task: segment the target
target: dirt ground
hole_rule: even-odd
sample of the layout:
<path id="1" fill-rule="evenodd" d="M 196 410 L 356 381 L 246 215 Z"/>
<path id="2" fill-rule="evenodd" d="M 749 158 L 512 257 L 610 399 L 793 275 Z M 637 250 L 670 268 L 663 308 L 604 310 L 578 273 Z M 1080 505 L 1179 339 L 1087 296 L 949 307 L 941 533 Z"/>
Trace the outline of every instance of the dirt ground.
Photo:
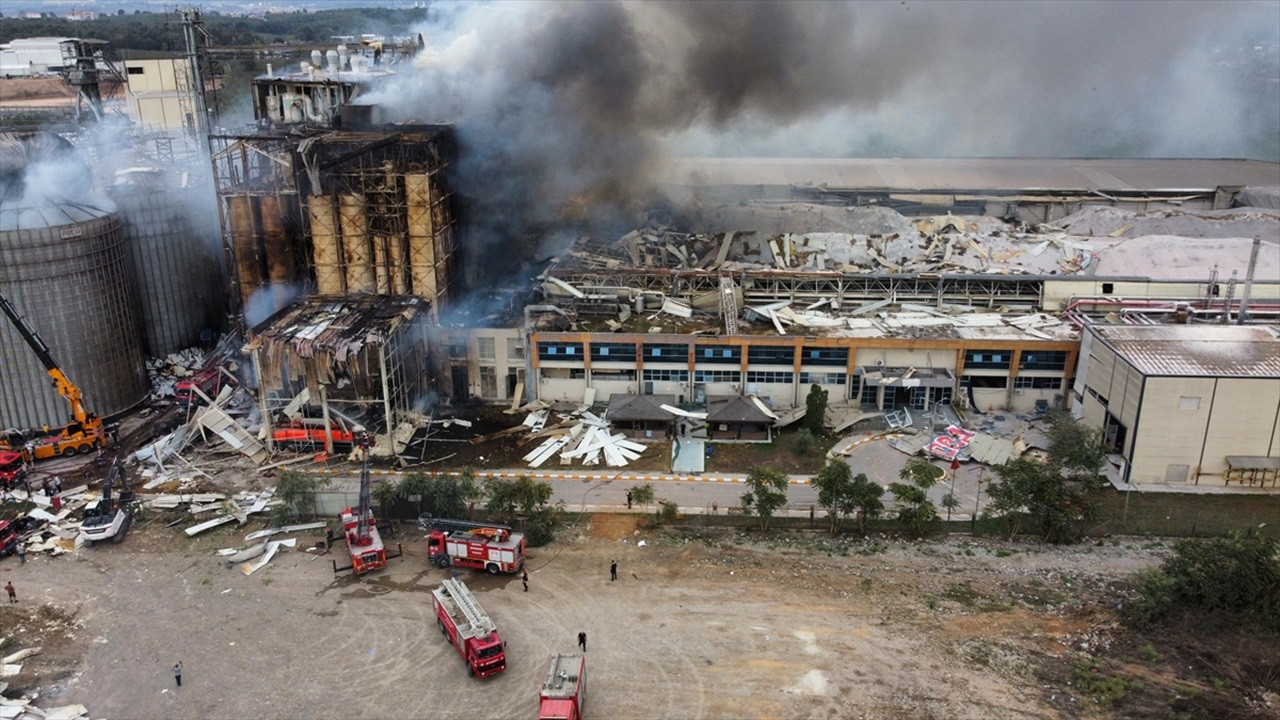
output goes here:
<path id="1" fill-rule="evenodd" d="M 83 702 L 95 717 L 164 718 L 457 718 L 523 718 L 532 716 L 548 653 L 574 651 L 577 632 L 588 633 L 589 718 L 1029 718 L 1078 716 L 1064 700 L 1069 688 L 1053 689 L 1035 678 L 1036 664 L 1107 631 L 1111 617 L 1089 598 L 1109 582 L 1159 561 L 1160 544 L 1123 541 L 1061 549 L 967 541 L 828 540 L 818 532 L 775 535 L 760 543 L 732 529 L 647 531 L 636 528 L 637 516 L 597 515 L 529 555 L 530 591 L 523 594 L 518 577 L 463 574 L 507 642 L 509 670 L 493 678 L 475 682 L 435 628 L 429 593 L 445 575 L 425 562 L 418 533 L 405 527 L 388 543 L 405 542 L 405 556 L 374 576 L 333 578 L 329 559 L 299 550 L 285 552 L 252 577 L 224 567 L 215 549 L 243 545 L 243 534 L 261 525 L 216 530 L 189 540 L 161 514 L 139 524 L 122 545 L 87 548 L 61 558 L 33 557 L 22 567 L 11 558 L 0 563 L 0 578 L 14 581 L 21 602 L 0 614 L 12 650 L 41 643 L 46 653 L 27 660 L 9 691 L 37 690 L 45 707 Z M 184 661 L 184 687 L 176 689 L 169 669 Z M 619 581 L 608 580 L 609 560 L 619 562 Z M 300 536 L 299 548 L 321 538 Z"/>

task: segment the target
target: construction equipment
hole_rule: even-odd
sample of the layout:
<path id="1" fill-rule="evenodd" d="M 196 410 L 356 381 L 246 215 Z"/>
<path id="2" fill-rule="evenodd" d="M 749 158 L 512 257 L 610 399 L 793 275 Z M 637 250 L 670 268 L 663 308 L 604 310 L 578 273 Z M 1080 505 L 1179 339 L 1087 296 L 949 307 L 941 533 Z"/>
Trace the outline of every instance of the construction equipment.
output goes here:
<path id="1" fill-rule="evenodd" d="M 18 439 L 13 432 L 0 436 L 0 450 L 21 452 L 24 458 L 30 461 L 90 452 L 96 447 L 106 447 L 108 443 L 101 418 L 86 411 L 82 402 L 81 390 L 67 378 L 54 359 L 48 347 L 25 319 L 17 311 L 4 294 L 0 292 L 0 307 L 13 323 L 22 337 L 45 366 L 58 391 L 70 405 L 73 421 L 54 434 L 50 434 L 47 428 L 42 435 L 32 439 Z"/>
<path id="2" fill-rule="evenodd" d="M 582 720 L 587 688 L 586 683 L 585 654 L 553 654 L 550 658 L 549 669 L 541 690 L 538 720 Z"/>
<path id="3" fill-rule="evenodd" d="M 388 555 L 377 528 L 371 505 L 371 483 L 369 465 L 369 450 L 373 444 L 372 437 L 366 433 L 360 439 L 359 443 L 363 456 L 358 508 L 345 508 L 341 515 L 342 526 L 351 564 L 340 569 L 333 560 L 333 569 L 335 574 L 349 570 L 358 575 L 385 567 L 388 560 L 403 555 L 402 548 L 398 545 L 396 554 Z"/>
<path id="4" fill-rule="evenodd" d="M 278 427 L 271 432 L 275 445 L 300 450 L 312 450 L 326 448 L 326 433 L 323 420 L 307 418 L 298 418 Z M 335 449 L 348 449 L 356 443 L 356 436 L 336 417 L 331 420 L 330 431 Z"/>
<path id="5" fill-rule="evenodd" d="M 427 533 L 428 560 L 437 567 L 446 568 L 451 565 L 476 569 L 483 569 L 492 574 L 520 572 L 525 560 L 525 539 L 522 533 L 513 533 L 509 527 L 490 523 L 479 523 L 450 519 L 432 518 L 428 513 L 419 517 L 418 526 Z"/>
<path id="6" fill-rule="evenodd" d="M 440 588 L 433 591 L 434 606 L 440 630 L 459 652 L 466 663 L 469 676 L 483 678 L 488 677 L 505 669 L 505 648 L 494 623 L 480 606 L 464 583 L 458 580 L 445 579 Z"/>
<path id="7" fill-rule="evenodd" d="M 122 542 L 131 525 L 133 512 L 132 502 L 134 497 L 133 491 L 129 489 L 120 460 L 116 458 L 113 462 L 107 477 L 103 482 L 101 498 L 84 509 L 80 530 L 90 544 L 105 540 L 110 540 L 115 543 Z M 118 497 L 113 497 L 113 487 L 118 480 L 121 486 Z"/>
<path id="8" fill-rule="evenodd" d="M 0 489 L 8 490 L 15 489 L 24 485 L 24 481 L 29 475 L 29 466 L 20 452 L 0 451 Z"/>

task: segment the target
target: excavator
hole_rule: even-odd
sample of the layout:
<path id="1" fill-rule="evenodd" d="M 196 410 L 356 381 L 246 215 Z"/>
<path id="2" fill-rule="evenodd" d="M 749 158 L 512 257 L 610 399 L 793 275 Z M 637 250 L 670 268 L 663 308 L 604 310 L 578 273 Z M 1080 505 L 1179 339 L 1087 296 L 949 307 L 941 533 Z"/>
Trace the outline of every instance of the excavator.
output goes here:
<path id="1" fill-rule="evenodd" d="M 132 523 L 134 493 L 129 487 L 120 459 L 115 458 L 108 474 L 102 485 L 102 494 L 100 499 L 85 508 L 80 526 L 81 531 L 90 545 L 100 541 L 109 540 L 115 543 L 122 542 Z M 113 494 L 114 487 L 118 480 L 121 489 Z"/>
<path id="2" fill-rule="evenodd" d="M 96 448 L 104 448 L 109 444 L 102 419 L 84 409 L 80 388 L 70 381 L 58 365 L 47 346 L 24 317 L 20 315 L 6 296 L 0 292 L 0 308 L 8 317 L 28 345 L 42 362 L 59 393 L 71 406 L 72 422 L 55 432 L 46 431 L 37 437 L 28 438 L 15 431 L 0 433 L 0 451 L 20 452 L 28 462 L 54 457 L 88 453 Z"/>

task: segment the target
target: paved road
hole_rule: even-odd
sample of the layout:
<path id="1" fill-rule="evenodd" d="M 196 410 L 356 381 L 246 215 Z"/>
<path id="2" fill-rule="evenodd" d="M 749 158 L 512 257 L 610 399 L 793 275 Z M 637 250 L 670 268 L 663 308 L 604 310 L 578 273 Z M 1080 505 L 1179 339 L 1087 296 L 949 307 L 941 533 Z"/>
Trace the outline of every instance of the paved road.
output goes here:
<path id="1" fill-rule="evenodd" d="M 694 514 L 714 512 L 725 513 L 729 507 L 739 507 L 745 473 L 706 473 L 698 475 L 679 475 L 621 470 L 576 468 L 564 471 L 513 469 L 475 471 L 477 477 L 516 477 L 526 474 L 535 479 L 550 483 L 553 488 L 553 502 L 564 501 L 570 509 L 585 511 L 626 511 L 626 489 L 652 482 L 657 499 L 676 501 L 685 513 Z M 846 460 L 855 473 L 866 473 L 870 479 L 884 486 L 897 481 L 899 473 L 909 459 L 907 455 L 891 447 L 886 439 L 875 439 L 858 445 Z M 947 517 L 940 503 L 947 492 L 953 491 L 960 503 L 952 519 L 970 519 L 977 499 L 985 507 L 986 492 L 979 493 L 979 482 L 991 479 L 989 470 L 971 462 L 954 473 L 954 487 L 949 472 L 945 482 L 930 489 L 929 496 L 938 507 L 941 515 Z M 817 492 L 808 483 L 808 475 L 790 475 L 787 515 L 807 516 L 810 506 L 817 506 Z M 334 470 L 340 481 L 330 489 L 356 491 L 354 470 Z M 396 471 L 373 471 L 375 475 L 404 475 Z M 935 460 L 935 465 L 950 470 L 946 462 Z M 884 498 L 886 505 L 892 504 L 892 497 L 887 491 Z M 816 511 L 821 518 L 823 511 L 819 507 Z"/>

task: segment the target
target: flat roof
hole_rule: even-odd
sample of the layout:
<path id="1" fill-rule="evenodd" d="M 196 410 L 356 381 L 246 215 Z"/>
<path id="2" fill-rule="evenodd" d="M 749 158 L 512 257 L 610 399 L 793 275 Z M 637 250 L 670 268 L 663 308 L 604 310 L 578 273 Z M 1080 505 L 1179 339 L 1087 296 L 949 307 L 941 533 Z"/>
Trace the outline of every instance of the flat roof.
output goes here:
<path id="1" fill-rule="evenodd" d="M 1145 375 L 1159 376 L 1280 378 L 1280 326 L 1197 325 L 1119 326 L 1091 326 L 1091 330 L 1119 355 Z"/>
<path id="2" fill-rule="evenodd" d="M 826 185 L 828 189 L 900 190 L 904 191 L 1027 190 L 1071 191 L 1146 191 L 1211 190 L 1221 186 L 1280 186 L 1280 163 L 1238 159 L 1078 159 L 1044 158 L 739 158 L 692 157 L 672 159 L 659 172 L 659 181 L 679 185 Z"/>

